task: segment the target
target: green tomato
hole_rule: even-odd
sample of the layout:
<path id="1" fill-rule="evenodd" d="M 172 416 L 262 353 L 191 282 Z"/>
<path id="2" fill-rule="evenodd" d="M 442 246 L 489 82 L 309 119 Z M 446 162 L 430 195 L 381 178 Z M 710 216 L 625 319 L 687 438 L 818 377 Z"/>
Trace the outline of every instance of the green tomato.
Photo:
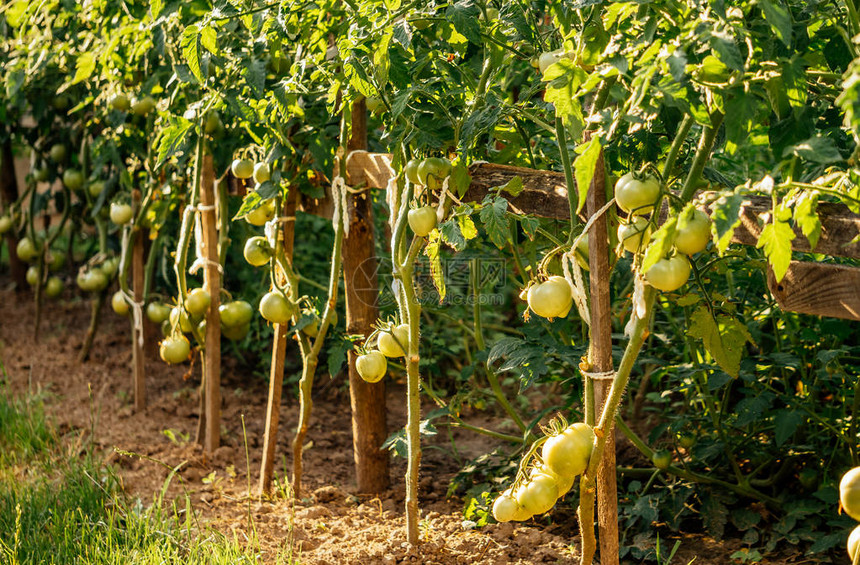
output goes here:
<path id="1" fill-rule="evenodd" d="M 249 323 L 253 316 L 253 307 L 247 301 L 237 300 L 220 305 L 219 310 L 221 323 L 224 327 L 228 327 L 232 328 L 245 325 Z"/>
<path id="2" fill-rule="evenodd" d="M 131 103 L 129 99 L 125 94 L 119 93 L 114 96 L 110 101 L 110 106 L 115 110 L 126 112 L 131 108 Z"/>
<path id="3" fill-rule="evenodd" d="M 840 503 L 845 513 L 855 520 L 860 521 L 860 465 L 848 471 L 841 479 L 839 488 L 840 496 Z"/>
<path id="4" fill-rule="evenodd" d="M 150 302 L 146 308 L 146 316 L 153 324 L 161 324 L 169 319 L 172 309 L 166 304 L 159 302 Z"/>
<path id="5" fill-rule="evenodd" d="M 170 364 L 176 364 L 181 363 L 187 360 L 190 354 L 190 344 L 188 340 L 185 336 L 180 334 L 166 337 L 161 343 L 159 348 L 161 359 Z"/>
<path id="6" fill-rule="evenodd" d="M 13 225 L 12 219 L 8 216 L 0 216 L 0 235 L 4 235 L 12 229 Z"/>
<path id="7" fill-rule="evenodd" d="M 548 438 L 542 447 L 541 455 L 544 462 L 548 468 L 561 477 L 571 478 L 582 473 L 587 468 L 593 447 L 594 439 L 594 433 L 591 427 L 584 423 L 573 423 L 561 432 Z"/>
<path id="8" fill-rule="evenodd" d="M 135 115 L 142 116 L 146 115 L 155 109 L 156 105 L 155 99 L 148 95 L 147 95 L 142 98 L 137 99 L 131 103 L 130 109 Z"/>
<path id="9" fill-rule="evenodd" d="M 44 182 L 48 181 L 50 174 L 50 170 L 46 167 L 41 167 L 33 170 L 33 177 L 35 181 L 40 182 Z"/>
<path id="10" fill-rule="evenodd" d="M 550 476 L 545 474 L 537 474 L 516 490 L 514 496 L 519 506 L 528 512 L 533 515 L 542 514 L 551 510 L 558 498 L 558 489 L 556 481 Z"/>
<path id="11" fill-rule="evenodd" d="M 255 163 L 252 176 L 255 182 L 261 184 L 271 179 L 271 173 L 270 168 L 268 164 L 264 162 Z"/>
<path id="12" fill-rule="evenodd" d="M 116 274 L 119 266 L 119 258 L 115 257 L 109 257 L 103 261 L 100 267 L 101 271 L 105 274 L 106 277 L 111 278 Z"/>
<path id="13" fill-rule="evenodd" d="M 431 206 L 425 206 L 415 209 L 409 210 L 407 217 L 408 222 L 410 227 L 415 234 L 420 237 L 425 237 L 431 233 L 436 227 L 437 221 L 436 209 Z"/>
<path id="14" fill-rule="evenodd" d="M 62 163 L 66 159 L 67 155 L 67 149 L 65 145 L 61 144 L 56 144 L 51 147 L 49 151 L 49 155 L 52 161 L 56 163 Z"/>
<path id="15" fill-rule="evenodd" d="M 121 290 L 116 292 L 112 295 L 111 302 L 112 309 L 119 315 L 123 316 L 127 316 L 130 310 L 130 306 L 126 299 L 124 294 Z"/>
<path id="16" fill-rule="evenodd" d="M 63 184 L 72 191 L 75 192 L 82 188 L 85 180 L 83 175 L 80 171 L 73 169 L 66 169 L 63 174 Z"/>
<path id="17" fill-rule="evenodd" d="M 256 267 L 262 266 L 268 263 L 272 256 L 272 250 L 266 238 L 261 236 L 255 236 L 248 239 L 245 244 L 243 251 L 244 257 L 249 264 Z"/>
<path id="18" fill-rule="evenodd" d="M 538 59 L 538 67 L 542 75 L 549 67 L 564 58 L 565 54 L 565 49 L 559 49 L 551 52 L 545 52 L 540 55 Z"/>
<path id="19" fill-rule="evenodd" d="M 688 450 L 692 448 L 696 443 L 696 436 L 691 433 L 680 433 L 677 437 L 678 445 L 683 448 Z"/>
<path id="20" fill-rule="evenodd" d="M 205 134 L 212 134 L 216 132 L 221 129 L 222 125 L 220 118 L 217 112 L 211 110 L 206 116 L 204 127 Z"/>
<path id="21" fill-rule="evenodd" d="M 64 95 L 59 95 L 53 98 L 52 103 L 54 109 L 59 111 L 63 111 L 68 109 L 70 105 L 70 100 L 67 95 L 63 94 Z"/>
<path id="22" fill-rule="evenodd" d="M 365 100 L 367 110 L 372 114 L 377 114 L 381 113 L 385 110 L 385 106 L 383 100 L 378 97 L 367 97 Z"/>
<path id="23" fill-rule="evenodd" d="M 235 159 L 231 165 L 231 171 L 236 178 L 243 179 L 247 179 L 252 177 L 254 172 L 254 162 L 248 159 Z"/>
<path id="24" fill-rule="evenodd" d="M 187 293 L 185 304 L 185 308 L 189 315 L 195 318 L 205 316 L 211 303 L 211 298 L 209 293 L 202 288 L 196 288 Z"/>
<path id="25" fill-rule="evenodd" d="M 719 59 L 713 55 L 708 55 L 703 60 L 701 64 L 697 67 L 693 73 L 694 77 L 698 80 L 707 83 L 723 83 L 727 82 L 731 75 L 731 69 L 727 66 Z"/>
<path id="26" fill-rule="evenodd" d="M 240 341 L 246 337 L 250 331 L 250 322 L 234 326 L 222 326 L 222 335 L 229 340 L 234 341 Z"/>
<path id="27" fill-rule="evenodd" d="M 703 210 L 695 209 L 691 216 L 683 216 L 679 218 L 674 241 L 675 248 L 681 253 L 688 255 L 693 255 L 705 249 L 711 238 L 711 220 Z"/>
<path id="28" fill-rule="evenodd" d="M 676 290 L 685 284 L 689 278 L 691 271 L 691 267 L 687 258 L 682 255 L 676 255 L 668 259 L 661 259 L 645 273 L 645 277 L 648 283 L 659 290 L 666 292 L 670 292 Z"/>
<path id="29" fill-rule="evenodd" d="M 849 557 L 853 562 L 856 558 L 857 554 L 860 549 L 860 525 L 854 528 L 854 529 L 849 536 L 847 543 L 847 549 Z"/>
<path id="30" fill-rule="evenodd" d="M 89 184 L 88 188 L 88 192 L 93 199 L 97 198 L 103 192 L 106 184 L 102 181 L 97 180 Z"/>
<path id="31" fill-rule="evenodd" d="M 259 306 L 260 313 L 264 319 L 274 324 L 279 324 L 283 325 L 288 323 L 295 312 L 295 308 L 285 296 L 277 291 L 269 291 L 261 300 Z"/>
<path id="32" fill-rule="evenodd" d="M 357 356 L 355 364 L 356 369 L 363 380 L 369 383 L 375 383 L 380 381 L 385 375 L 387 368 L 387 361 L 385 356 L 379 351 L 374 350 L 364 355 Z"/>
<path id="33" fill-rule="evenodd" d="M 515 520 L 520 506 L 514 497 L 511 489 L 507 489 L 494 501 L 492 509 L 493 516 L 495 520 L 501 523 L 508 522 Z"/>
<path id="34" fill-rule="evenodd" d="M 62 280 L 56 276 L 52 276 L 48 278 L 45 288 L 45 295 L 49 298 L 55 298 L 61 295 L 64 287 Z"/>
<path id="35" fill-rule="evenodd" d="M 113 223 L 117 225 L 124 225 L 130 223 L 133 218 L 133 209 L 129 204 L 113 202 L 110 206 L 110 218 Z"/>
<path id="36" fill-rule="evenodd" d="M 659 181 L 652 175 L 641 175 L 631 172 L 624 175 L 615 183 L 615 197 L 617 205 L 625 212 L 635 215 L 643 215 L 651 212 L 660 195 L 661 189 Z"/>
<path id="37" fill-rule="evenodd" d="M 439 190 L 443 185 L 444 179 L 450 175 L 452 168 L 451 162 L 447 159 L 435 157 L 430 157 L 420 162 L 417 171 L 417 176 L 421 184 L 432 190 Z"/>
<path id="38" fill-rule="evenodd" d="M 651 459 L 652 463 L 654 467 L 661 470 L 665 470 L 670 466 L 672 461 L 672 457 L 671 453 L 667 450 L 661 450 L 653 453 Z"/>
<path id="39" fill-rule="evenodd" d="M 269 199 L 264 201 L 256 208 L 245 215 L 246 222 L 256 226 L 262 226 L 275 217 L 275 199 Z"/>
<path id="40" fill-rule="evenodd" d="M 537 315 L 548 318 L 566 317 L 572 305 L 572 295 L 570 286 L 565 278 L 560 276 L 553 276 L 544 282 L 533 285 L 528 289 L 527 298 L 530 309 Z"/>
<path id="41" fill-rule="evenodd" d="M 27 269 L 25 277 L 26 281 L 31 287 L 35 287 L 39 284 L 40 278 L 39 270 L 37 266 L 33 265 Z"/>
<path id="42" fill-rule="evenodd" d="M 384 332 L 379 332 L 377 340 L 377 347 L 386 357 L 393 358 L 405 356 L 404 348 L 408 350 L 409 338 L 409 327 L 406 323 L 393 328 L 392 333 Z"/>
<path id="43" fill-rule="evenodd" d="M 550 475 L 556 482 L 558 490 L 558 496 L 561 497 L 571 489 L 575 480 L 576 475 L 571 474 L 567 475 L 560 475 L 553 471 L 548 465 L 544 463 L 536 467 L 532 467 L 529 473 L 529 477 L 534 477 L 540 474 Z"/>
<path id="44" fill-rule="evenodd" d="M 645 249 L 650 241 L 651 229 L 649 222 L 641 216 L 634 216 L 632 220 L 628 223 L 621 223 L 618 228 L 617 235 L 625 250 L 635 254 Z"/>
<path id="45" fill-rule="evenodd" d="M 18 241 L 16 249 L 16 254 L 19 259 L 25 262 L 29 262 L 36 258 L 38 252 L 34 243 L 30 238 L 24 237 Z"/>
<path id="46" fill-rule="evenodd" d="M 406 164 L 404 168 L 404 173 L 407 180 L 411 183 L 415 185 L 421 184 L 420 180 L 418 176 L 418 168 L 421 162 L 419 159 L 410 159 Z"/>

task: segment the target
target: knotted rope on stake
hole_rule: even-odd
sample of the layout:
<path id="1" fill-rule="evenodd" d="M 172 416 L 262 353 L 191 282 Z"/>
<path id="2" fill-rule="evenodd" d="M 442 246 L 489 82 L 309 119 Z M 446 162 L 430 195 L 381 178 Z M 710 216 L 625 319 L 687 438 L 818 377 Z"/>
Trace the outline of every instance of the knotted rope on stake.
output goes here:
<path id="1" fill-rule="evenodd" d="M 122 292 L 123 298 L 130 306 L 132 311 L 133 328 L 138 337 L 138 347 L 144 347 L 144 339 L 142 319 L 143 317 L 143 307 L 146 296 L 142 302 L 136 302 L 133 296 L 122 289 L 123 285 L 121 283 L 120 288 L 120 292 Z M 125 262 L 128 255 L 128 248 L 130 244 L 130 238 L 132 230 L 130 226 L 123 227 L 119 272 L 121 278 L 125 272 Z"/>
<path id="2" fill-rule="evenodd" d="M 203 245 L 203 235 L 202 212 L 215 211 L 218 209 L 215 205 L 205 205 L 199 204 L 195 207 L 187 207 L 185 211 L 187 213 L 191 210 L 196 213 L 194 220 L 195 259 L 188 270 L 189 274 L 195 275 L 202 267 L 211 266 L 216 268 L 219 272 L 223 274 L 223 268 L 219 262 L 207 258 L 205 252 Z"/>

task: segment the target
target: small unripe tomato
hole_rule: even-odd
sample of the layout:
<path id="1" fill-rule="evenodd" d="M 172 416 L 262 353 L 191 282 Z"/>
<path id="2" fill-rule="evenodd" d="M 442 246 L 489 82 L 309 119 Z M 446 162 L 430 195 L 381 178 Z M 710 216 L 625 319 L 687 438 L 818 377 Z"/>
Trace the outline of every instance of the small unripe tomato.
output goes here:
<path id="1" fill-rule="evenodd" d="M 49 277 L 45 287 L 45 295 L 49 298 L 55 298 L 59 296 L 62 292 L 64 286 L 62 281 L 59 277 L 55 276 Z"/>
<path id="2" fill-rule="evenodd" d="M 111 278 L 115 275 L 118 269 L 119 265 L 119 258 L 115 257 L 109 257 L 103 261 L 99 269 L 104 273 L 106 277 Z"/>
<path id="3" fill-rule="evenodd" d="M 417 169 L 417 176 L 420 184 L 432 190 L 439 190 L 443 185 L 444 179 L 450 175 L 452 168 L 451 162 L 447 159 L 435 157 L 430 157 L 420 162 Z"/>
<path id="4" fill-rule="evenodd" d="M 131 103 L 130 109 L 135 115 L 142 116 L 146 115 L 155 109 L 156 103 L 153 97 L 147 95 L 142 98 L 137 99 Z"/>
<path id="5" fill-rule="evenodd" d="M 661 450 L 653 453 L 651 459 L 652 463 L 654 467 L 661 470 L 665 470 L 670 466 L 672 461 L 672 457 L 671 453 L 667 450 Z"/>
<path id="6" fill-rule="evenodd" d="M 659 290 L 666 292 L 670 292 L 676 290 L 685 284 L 689 278 L 691 271 L 691 267 L 687 258 L 682 255 L 676 255 L 668 259 L 661 259 L 645 273 L 645 278 L 650 285 Z"/>
<path id="7" fill-rule="evenodd" d="M 691 217 L 681 217 L 678 223 L 675 236 L 674 243 L 675 248 L 681 253 L 688 255 L 693 255 L 705 249 L 711 238 L 711 220 L 703 210 L 695 209 Z"/>
<path id="8" fill-rule="evenodd" d="M 40 182 L 45 182 L 49 179 L 50 173 L 47 167 L 41 167 L 33 170 L 33 177 L 35 181 Z"/>
<path id="9" fill-rule="evenodd" d="M 253 307 L 248 302 L 241 300 L 236 300 L 220 305 L 219 310 L 221 324 L 226 327 L 235 327 L 245 325 L 249 323 L 253 316 Z"/>
<path id="10" fill-rule="evenodd" d="M 533 515 L 542 514 L 551 510 L 558 498 L 558 490 L 556 481 L 550 476 L 542 473 L 532 477 L 516 491 L 514 495 L 519 506 L 520 506 Z"/>
<path id="11" fill-rule="evenodd" d="M 593 447 L 594 433 L 591 427 L 584 423 L 579 422 L 570 425 L 561 432 L 548 438 L 542 447 L 541 456 L 546 466 L 561 477 L 571 478 L 584 472 L 588 465 Z"/>
<path id="12" fill-rule="evenodd" d="M 393 358 L 404 356 L 406 354 L 404 350 L 408 349 L 409 339 L 409 327 L 406 323 L 393 328 L 392 333 L 384 332 L 379 332 L 377 340 L 377 347 L 386 357 Z"/>
<path id="13" fill-rule="evenodd" d="M 204 132 L 207 134 L 212 134 L 218 131 L 222 126 L 220 118 L 217 112 L 211 111 L 207 114 L 204 126 Z"/>
<path id="14" fill-rule="evenodd" d="M 245 218 L 248 223 L 257 226 L 262 226 L 275 217 L 275 199 L 269 199 L 264 201 L 256 208 L 246 214 Z"/>
<path id="15" fill-rule="evenodd" d="M 34 287 L 39 284 L 39 270 L 37 266 L 33 265 L 28 268 L 26 272 L 25 279 L 29 286 Z"/>
<path id="16" fill-rule="evenodd" d="M 234 341 L 239 341 L 245 338 L 250 331 L 250 322 L 234 326 L 222 326 L 222 335 L 229 340 Z"/>
<path id="17" fill-rule="evenodd" d="M 562 276 L 553 276 L 544 282 L 533 285 L 529 288 L 527 299 L 530 309 L 537 315 L 548 318 L 566 317 L 572 305 L 572 295 L 569 283 Z"/>
<path id="18" fill-rule="evenodd" d="M 232 162 L 231 169 L 232 172 L 235 177 L 241 179 L 247 179 L 252 177 L 254 172 L 254 162 L 248 159 L 237 159 Z"/>
<path id="19" fill-rule="evenodd" d="M 110 101 L 110 105 L 114 110 L 123 111 L 128 111 L 131 107 L 131 103 L 129 99 L 125 94 L 119 93 L 114 96 Z"/>
<path id="20" fill-rule="evenodd" d="M 189 333 L 193 330 L 193 326 L 187 312 L 184 311 L 179 305 L 171 309 L 169 316 L 169 320 L 171 327 L 179 327 L 180 331 L 184 333 Z"/>
<path id="21" fill-rule="evenodd" d="M 203 317 L 207 312 L 211 303 L 211 298 L 209 293 L 202 288 L 196 288 L 187 293 L 185 304 L 185 308 L 192 317 Z"/>
<path id="22" fill-rule="evenodd" d="M 68 169 L 64 171 L 62 178 L 64 185 L 72 191 L 75 192 L 81 189 L 84 184 L 84 176 L 80 171 L 73 169 Z"/>
<path id="23" fill-rule="evenodd" d="M 660 184 L 656 177 L 649 175 L 644 176 L 631 172 L 624 175 L 615 183 L 615 197 L 617 205 L 625 212 L 636 215 L 643 215 L 651 212 L 660 195 L 661 189 Z"/>
<path id="24" fill-rule="evenodd" d="M 420 237 L 425 237 L 431 233 L 436 227 L 437 221 L 436 209 L 431 206 L 426 206 L 415 209 L 408 210 L 407 219 L 410 227 L 415 234 Z"/>
<path id="25" fill-rule="evenodd" d="M 277 291 L 269 291 L 261 300 L 259 306 L 259 310 L 263 318 L 274 324 L 288 324 L 295 311 L 294 307 L 287 298 Z"/>
<path id="26" fill-rule="evenodd" d="M 854 529 L 849 536 L 847 543 L 847 549 L 849 557 L 853 562 L 855 559 L 857 554 L 860 549 L 860 524 L 854 528 Z"/>
<path id="27" fill-rule="evenodd" d="M 493 504 L 492 510 L 493 516 L 495 520 L 502 523 L 514 520 L 519 509 L 519 505 L 514 497 L 511 489 L 507 489 L 497 497 Z"/>
<path id="28" fill-rule="evenodd" d="M 176 364 L 181 363 L 187 360 L 190 354 L 190 344 L 187 338 L 183 335 L 179 334 L 166 337 L 160 344 L 160 355 L 163 360 L 170 364 Z"/>
<path id="29" fill-rule="evenodd" d="M 380 381 L 385 375 L 387 368 L 387 361 L 385 356 L 379 351 L 371 351 L 366 354 L 358 356 L 355 363 L 356 369 L 363 380 L 370 383 L 375 383 Z"/>
<path id="30" fill-rule="evenodd" d="M 621 223 L 618 228 L 617 235 L 625 250 L 635 254 L 647 247 L 651 234 L 651 228 L 648 220 L 640 216 L 635 216 L 630 223 Z"/>
<path id="31" fill-rule="evenodd" d="M 112 296 L 111 301 L 111 305 L 114 312 L 122 316 L 127 316 L 130 310 L 130 306 L 126 299 L 125 294 L 121 291 L 116 291 Z"/>
<path id="32" fill-rule="evenodd" d="M 61 163 L 66 159 L 67 155 L 67 149 L 65 145 L 61 144 L 56 144 L 51 147 L 49 151 L 49 155 L 52 161 L 56 163 Z"/>
<path id="33" fill-rule="evenodd" d="M 171 313 L 171 309 L 168 305 L 158 302 L 150 302 L 146 308 L 146 317 L 153 323 L 160 324 L 169 319 Z"/>
<path id="34" fill-rule="evenodd" d="M 92 198 L 96 198 L 103 192 L 105 187 L 105 182 L 97 180 L 89 184 L 88 189 L 89 194 Z"/>
<path id="35" fill-rule="evenodd" d="M 117 225 L 124 225 L 130 223 L 133 217 L 133 209 L 129 204 L 113 202 L 110 206 L 110 218 L 113 223 Z"/>
<path id="36" fill-rule="evenodd" d="M 418 176 L 418 168 L 421 161 L 418 159 L 410 159 L 406 164 L 404 168 L 404 172 L 407 180 L 411 183 L 415 185 L 421 184 L 420 180 Z"/>
<path id="37" fill-rule="evenodd" d="M 271 172 L 268 164 L 264 162 L 260 162 L 255 165 L 253 171 L 253 178 L 256 183 L 261 184 L 266 181 L 270 180 L 271 176 Z"/>
<path id="38" fill-rule="evenodd" d="M 841 505 L 846 514 L 856 520 L 860 521 L 860 465 L 848 471 L 841 479 L 839 488 Z"/>
<path id="39" fill-rule="evenodd" d="M 13 225 L 12 219 L 8 216 L 0 216 L 0 235 L 4 235 L 12 229 Z"/>
<path id="40" fill-rule="evenodd" d="M 268 263 L 272 255 L 271 247 L 265 237 L 259 236 L 255 236 L 248 239 L 245 244 L 243 251 L 244 257 L 249 264 L 256 267 L 262 266 Z"/>
<path id="41" fill-rule="evenodd" d="M 26 236 L 18 241 L 16 248 L 16 254 L 19 259 L 25 262 L 30 262 L 36 257 L 37 253 L 35 245 L 31 239 Z"/>

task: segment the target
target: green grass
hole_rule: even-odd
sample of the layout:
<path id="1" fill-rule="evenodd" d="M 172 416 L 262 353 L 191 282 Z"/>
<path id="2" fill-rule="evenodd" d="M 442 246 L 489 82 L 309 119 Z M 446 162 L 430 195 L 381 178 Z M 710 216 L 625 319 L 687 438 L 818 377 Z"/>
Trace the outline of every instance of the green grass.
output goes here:
<path id="1" fill-rule="evenodd" d="M 163 504 L 159 493 L 155 498 L 156 502 L 147 508 L 139 501 L 132 502 L 121 492 L 116 474 L 88 453 L 80 456 L 80 444 L 73 445 L 59 437 L 46 418 L 41 401 L 37 398 L 15 399 L 0 385 L 0 565 L 47 564 L 222 564 L 263 563 L 263 558 L 255 548 L 254 539 L 246 545 L 198 524 L 188 497 L 170 504 Z M 266 556 L 265 562 L 294 563 L 290 555 Z"/>

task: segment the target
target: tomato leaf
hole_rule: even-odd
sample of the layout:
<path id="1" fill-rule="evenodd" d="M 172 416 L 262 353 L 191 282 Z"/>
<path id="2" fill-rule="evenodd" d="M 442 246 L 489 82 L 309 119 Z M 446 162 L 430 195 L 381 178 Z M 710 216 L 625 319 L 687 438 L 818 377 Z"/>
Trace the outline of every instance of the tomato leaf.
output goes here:
<path id="1" fill-rule="evenodd" d="M 161 13 L 164 8 L 164 0 L 150 0 L 150 8 L 152 15 L 153 20 L 155 20 L 159 17 Z"/>
<path id="2" fill-rule="evenodd" d="M 688 335 L 702 340 L 704 346 L 720 367 L 727 373 L 733 377 L 738 377 L 744 345 L 748 342 L 753 343 L 753 339 L 745 325 L 735 318 L 725 315 L 718 315 L 715 319 L 705 305 L 700 307 L 692 314 Z"/>
<path id="3" fill-rule="evenodd" d="M 671 217 L 651 236 L 651 241 L 645 253 L 641 269 L 643 273 L 647 272 L 653 266 L 667 255 L 671 249 L 674 242 L 677 222 L 677 217 Z"/>
<path id="4" fill-rule="evenodd" d="M 198 82 L 203 82 L 203 77 L 201 67 L 201 45 L 199 28 L 196 24 L 192 24 L 184 29 L 180 43 L 181 50 L 190 70 Z"/>
<path id="5" fill-rule="evenodd" d="M 458 196 L 461 199 L 467 192 L 472 180 L 467 167 L 459 161 L 453 167 L 449 179 L 449 189 L 453 190 Z"/>
<path id="6" fill-rule="evenodd" d="M 540 220 L 537 218 L 529 216 L 518 216 L 517 218 L 524 232 L 531 241 L 534 241 L 535 236 L 540 225 Z"/>
<path id="7" fill-rule="evenodd" d="M 758 240 L 756 247 L 763 248 L 768 261 L 774 272 L 777 282 L 781 281 L 785 275 L 790 264 L 792 253 L 791 243 L 796 235 L 787 219 L 791 217 L 791 211 L 783 204 L 779 204 L 774 208 L 772 222 L 764 226 Z"/>
<path id="8" fill-rule="evenodd" d="M 464 249 L 466 245 L 466 239 L 463 235 L 458 222 L 456 222 L 453 218 L 440 224 L 438 227 L 442 240 L 456 251 L 460 251 Z"/>
<path id="9" fill-rule="evenodd" d="M 507 215 L 508 204 L 507 200 L 501 197 L 495 197 L 488 195 L 482 203 L 482 207 L 479 214 L 480 219 L 491 241 L 500 249 L 504 248 L 507 244 L 510 233 L 510 228 L 509 219 Z"/>
<path id="10" fill-rule="evenodd" d="M 461 232 L 466 241 L 476 238 L 478 234 L 477 229 L 470 215 L 458 215 L 456 218 Z"/>
<path id="11" fill-rule="evenodd" d="M 772 3 L 771 0 L 757 0 L 757 4 L 761 7 L 765 19 L 770 25 L 778 39 L 787 47 L 791 47 L 792 33 L 792 27 L 791 16 L 781 0 L 776 0 Z"/>
<path id="12" fill-rule="evenodd" d="M 817 213 L 818 197 L 818 193 L 814 191 L 812 192 L 804 192 L 799 198 L 794 209 L 794 220 L 796 225 L 800 227 L 802 232 L 809 242 L 811 249 L 815 249 L 819 240 L 822 230 L 821 222 Z"/>
<path id="13" fill-rule="evenodd" d="M 797 144 L 786 148 L 783 152 L 783 156 L 794 155 L 813 162 L 823 164 L 829 164 L 842 161 L 844 160 L 835 143 L 831 138 L 821 136 L 817 136 L 808 139 Z"/>
<path id="14" fill-rule="evenodd" d="M 805 418 L 801 413 L 795 410 L 782 410 L 777 412 L 774 418 L 775 432 L 775 441 L 778 446 L 782 446 L 786 441 L 792 437 L 798 428 L 803 422 Z"/>
<path id="15" fill-rule="evenodd" d="M 579 154 L 573 163 L 574 173 L 576 184 L 576 188 L 578 194 L 577 213 L 582 209 L 586 201 L 587 194 L 589 190 L 596 171 L 596 166 L 601 153 L 601 148 L 600 137 L 595 134 L 588 143 L 579 146 L 575 151 Z M 569 191 L 575 187 L 568 187 Z"/>
<path id="16" fill-rule="evenodd" d="M 577 66 L 574 62 L 568 59 L 562 59 L 547 69 L 543 77 L 548 83 L 545 90 L 544 99 L 547 103 L 553 104 L 557 116 L 561 117 L 564 123 L 570 130 L 570 135 L 574 138 L 578 138 L 584 128 L 584 119 L 581 105 L 577 96 L 580 86 L 587 77 L 584 71 Z"/>
<path id="17" fill-rule="evenodd" d="M 442 239 L 441 229 L 437 229 L 430 233 L 428 237 L 428 242 L 425 249 L 425 253 L 429 260 L 432 281 L 439 295 L 440 304 L 445 299 L 446 293 L 446 286 L 441 261 L 441 237 Z M 455 224 L 454 228 L 459 232 Z M 465 245 L 465 239 L 462 244 Z"/>
<path id="18" fill-rule="evenodd" d="M 158 140 L 156 168 L 160 168 L 165 162 L 168 159 L 179 152 L 184 146 L 188 133 L 195 127 L 193 122 L 182 117 L 170 118 L 170 124 L 162 133 Z"/>
<path id="19" fill-rule="evenodd" d="M 503 185 L 494 188 L 499 193 L 505 192 L 514 197 L 518 196 L 524 189 L 522 177 L 516 175 Z"/>
<path id="20" fill-rule="evenodd" d="M 78 57 L 76 61 L 76 71 L 73 79 L 71 85 L 77 84 L 89 78 L 95 70 L 96 60 L 93 53 L 85 52 Z"/>
<path id="21" fill-rule="evenodd" d="M 461 0 L 448 7 L 445 13 L 446 18 L 451 22 L 456 30 L 472 43 L 476 45 L 481 45 L 482 43 L 480 32 L 480 10 L 473 0 Z"/>

